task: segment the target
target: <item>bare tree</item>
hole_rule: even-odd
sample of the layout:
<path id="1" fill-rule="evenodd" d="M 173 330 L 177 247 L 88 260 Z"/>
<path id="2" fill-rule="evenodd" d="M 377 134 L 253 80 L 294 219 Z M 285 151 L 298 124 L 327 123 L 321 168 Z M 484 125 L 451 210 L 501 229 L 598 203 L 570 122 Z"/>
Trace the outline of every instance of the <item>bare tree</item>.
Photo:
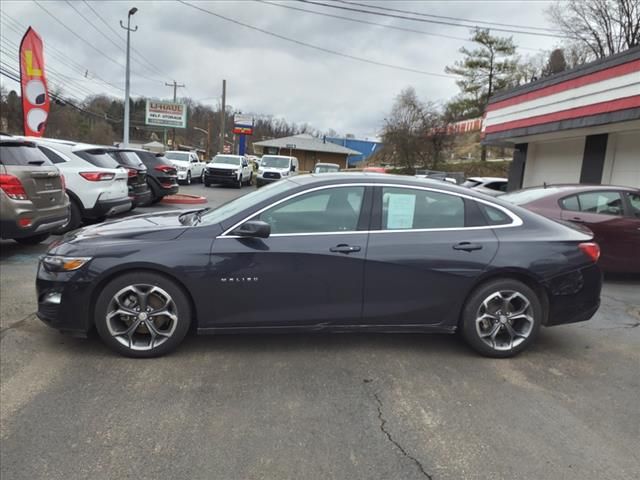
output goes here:
<path id="1" fill-rule="evenodd" d="M 548 9 L 547 13 L 551 21 L 563 32 L 574 41 L 587 47 L 590 54 L 591 59 L 603 58 L 631 48 L 640 44 L 640 0 L 567 0 L 559 1 Z"/>
<path id="2" fill-rule="evenodd" d="M 436 104 L 419 100 L 415 91 L 412 87 L 408 87 L 397 96 L 389 116 L 385 120 L 382 136 L 385 147 L 385 160 L 389 160 L 408 171 L 413 171 L 416 166 L 433 166 L 441 160 L 442 153 L 450 143 L 450 135 L 448 135 L 444 118 Z"/>

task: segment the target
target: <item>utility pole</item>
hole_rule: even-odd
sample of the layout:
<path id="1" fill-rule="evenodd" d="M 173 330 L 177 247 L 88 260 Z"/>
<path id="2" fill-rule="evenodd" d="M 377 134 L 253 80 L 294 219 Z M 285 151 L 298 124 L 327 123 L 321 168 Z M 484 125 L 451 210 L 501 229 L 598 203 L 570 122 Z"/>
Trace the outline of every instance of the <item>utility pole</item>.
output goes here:
<path id="1" fill-rule="evenodd" d="M 134 7 L 129 10 L 127 20 L 127 24 L 126 28 L 121 20 L 120 22 L 120 26 L 127 31 L 126 50 L 125 93 L 123 139 L 124 148 L 129 147 L 130 113 L 130 37 L 130 33 L 137 31 L 138 27 L 136 25 L 134 29 L 130 28 L 130 18 L 137 12 L 137 8 Z"/>
<path id="2" fill-rule="evenodd" d="M 173 87 L 173 102 L 176 103 L 177 99 L 177 88 L 183 88 L 186 86 L 183 84 L 178 84 L 175 80 L 171 83 L 165 83 L 166 86 Z M 172 149 L 176 149 L 175 144 L 175 128 L 173 128 L 172 131 Z"/>
<path id="3" fill-rule="evenodd" d="M 226 109 L 226 80 L 223 80 L 222 87 L 222 94 L 221 115 L 220 124 L 221 128 L 220 137 L 220 147 L 219 152 L 224 154 L 225 136 L 225 131 Z"/>
<path id="4" fill-rule="evenodd" d="M 207 162 L 212 158 L 211 145 L 211 138 L 212 124 L 212 120 L 210 116 L 208 116 L 207 135 Z"/>

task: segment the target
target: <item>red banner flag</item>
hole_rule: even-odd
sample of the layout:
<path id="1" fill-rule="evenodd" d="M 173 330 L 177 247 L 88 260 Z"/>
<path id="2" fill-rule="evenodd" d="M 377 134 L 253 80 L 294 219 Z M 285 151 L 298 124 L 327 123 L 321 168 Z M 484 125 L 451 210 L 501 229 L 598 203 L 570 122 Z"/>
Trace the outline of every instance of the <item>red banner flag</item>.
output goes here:
<path id="1" fill-rule="evenodd" d="M 21 79 L 22 101 L 24 121 L 24 136 L 43 137 L 50 108 L 50 100 L 47 88 L 44 66 L 43 47 L 42 39 L 30 26 L 20 43 L 20 63 Z"/>

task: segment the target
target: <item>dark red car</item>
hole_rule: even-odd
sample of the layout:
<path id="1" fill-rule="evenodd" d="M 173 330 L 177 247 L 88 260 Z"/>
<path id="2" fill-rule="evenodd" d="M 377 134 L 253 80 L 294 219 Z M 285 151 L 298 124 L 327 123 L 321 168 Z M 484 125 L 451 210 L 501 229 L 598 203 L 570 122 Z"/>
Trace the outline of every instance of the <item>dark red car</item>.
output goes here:
<path id="1" fill-rule="evenodd" d="M 601 248 L 600 266 L 603 270 L 613 272 L 640 273 L 640 190 L 636 188 L 604 185 L 550 185 L 545 187 L 528 188 L 500 196 L 500 199 L 519 205 L 547 217 L 584 225 L 594 233 L 595 239 Z"/>

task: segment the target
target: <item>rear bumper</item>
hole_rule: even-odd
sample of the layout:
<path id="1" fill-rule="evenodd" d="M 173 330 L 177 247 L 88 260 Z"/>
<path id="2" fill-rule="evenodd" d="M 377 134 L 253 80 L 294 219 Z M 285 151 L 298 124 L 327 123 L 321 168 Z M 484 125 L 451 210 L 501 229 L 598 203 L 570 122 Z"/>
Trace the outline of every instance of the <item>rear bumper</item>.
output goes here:
<path id="1" fill-rule="evenodd" d="M 0 237 L 7 239 L 27 238 L 33 236 L 51 232 L 65 225 L 69 220 L 69 216 L 68 205 L 66 211 L 63 215 L 51 216 L 35 220 L 29 227 L 25 228 L 19 227 L 16 220 L 0 220 Z"/>
<path id="2" fill-rule="evenodd" d="M 134 208 L 138 206 L 144 206 L 150 204 L 152 199 L 152 192 L 145 183 L 145 189 L 141 191 L 133 192 L 130 195 L 132 203 L 132 207 Z"/>
<path id="3" fill-rule="evenodd" d="M 600 305 L 600 298 L 602 283 L 602 274 L 600 269 L 596 264 L 555 278 L 550 281 L 548 287 L 550 293 L 549 304 L 549 313 L 546 326 L 551 326 L 579 322 L 589 320 L 597 311 Z"/>
<path id="4" fill-rule="evenodd" d="M 126 197 L 106 200 L 99 199 L 93 208 L 84 211 L 84 217 L 92 219 L 103 217 L 108 217 L 125 212 L 131 209 L 132 202 L 130 198 Z"/>

